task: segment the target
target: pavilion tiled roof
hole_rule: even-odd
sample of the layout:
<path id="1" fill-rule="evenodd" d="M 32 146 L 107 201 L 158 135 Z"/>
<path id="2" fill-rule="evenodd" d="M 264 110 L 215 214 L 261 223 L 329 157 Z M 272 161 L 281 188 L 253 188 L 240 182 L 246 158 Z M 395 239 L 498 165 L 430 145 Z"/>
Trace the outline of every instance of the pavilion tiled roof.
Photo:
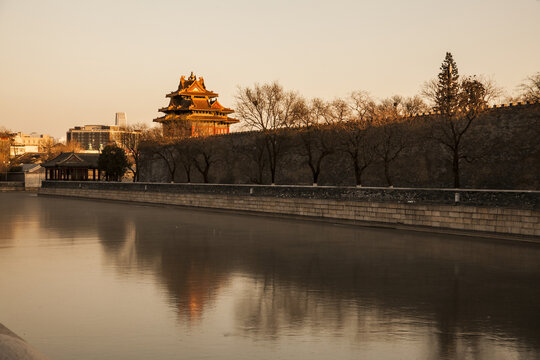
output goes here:
<path id="1" fill-rule="evenodd" d="M 55 158 L 42 164 L 42 166 L 46 168 L 57 167 L 84 168 L 98 168 L 98 164 L 99 154 L 85 153 L 79 153 L 69 152 L 67 153 L 62 153 Z"/>

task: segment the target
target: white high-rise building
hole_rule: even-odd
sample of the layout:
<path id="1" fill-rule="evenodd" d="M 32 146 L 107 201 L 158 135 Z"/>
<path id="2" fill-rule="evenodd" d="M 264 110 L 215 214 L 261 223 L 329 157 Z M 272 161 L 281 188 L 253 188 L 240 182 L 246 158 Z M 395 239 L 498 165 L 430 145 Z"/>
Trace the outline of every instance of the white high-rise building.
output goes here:
<path id="1" fill-rule="evenodd" d="M 115 115 L 115 125 L 121 127 L 126 127 L 127 125 L 127 117 L 125 112 L 117 112 Z"/>

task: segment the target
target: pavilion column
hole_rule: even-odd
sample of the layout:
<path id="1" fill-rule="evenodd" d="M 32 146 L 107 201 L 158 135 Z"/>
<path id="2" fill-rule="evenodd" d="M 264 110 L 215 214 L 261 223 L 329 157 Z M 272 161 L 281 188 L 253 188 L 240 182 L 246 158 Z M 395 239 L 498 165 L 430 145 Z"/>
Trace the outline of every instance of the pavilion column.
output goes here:
<path id="1" fill-rule="evenodd" d="M 97 169 L 92 169 L 93 173 L 93 181 L 97 180 L 96 179 L 96 171 L 95 170 Z"/>

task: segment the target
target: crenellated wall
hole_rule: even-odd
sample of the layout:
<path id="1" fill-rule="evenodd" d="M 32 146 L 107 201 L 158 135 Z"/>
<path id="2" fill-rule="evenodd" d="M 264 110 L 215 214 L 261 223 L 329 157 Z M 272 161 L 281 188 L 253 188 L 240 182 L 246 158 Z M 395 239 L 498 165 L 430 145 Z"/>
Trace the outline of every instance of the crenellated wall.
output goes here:
<path id="1" fill-rule="evenodd" d="M 529 105 L 534 105 L 540 103 L 537 101 L 524 101 L 520 102 L 513 102 L 504 104 L 497 104 L 491 105 L 487 107 L 487 110 L 490 111 L 493 109 L 504 108 L 510 108 L 521 107 Z M 440 114 L 440 112 L 434 111 L 431 111 L 427 112 L 419 113 L 407 115 L 404 117 L 413 117 L 430 116 L 438 114 Z"/>

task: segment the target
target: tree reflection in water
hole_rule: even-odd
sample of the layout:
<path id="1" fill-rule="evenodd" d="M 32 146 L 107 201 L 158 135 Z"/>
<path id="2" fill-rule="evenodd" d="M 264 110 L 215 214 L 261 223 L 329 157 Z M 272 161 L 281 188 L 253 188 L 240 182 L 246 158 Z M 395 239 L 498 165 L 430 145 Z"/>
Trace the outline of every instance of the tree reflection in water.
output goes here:
<path id="1" fill-rule="evenodd" d="M 357 341 L 386 338 L 414 338 L 420 333 L 437 343 L 435 356 L 451 357 L 464 352 L 475 354 L 489 338 L 519 342 L 536 350 L 540 348 L 540 328 L 539 315 L 540 251 L 539 247 L 452 236 L 353 227 L 167 208 L 148 208 L 147 215 L 134 220 L 137 261 L 153 259 L 155 270 L 169 293 L 183 319 L 192 320 L 200 318 L 206 306 L 213 304 L 220 289 L 237 276 L 244 282 L 243 291 L 236 298 L 235 314 L 239 330 L 251 336 L 272 337 L 303 331 L 341 336 L 354 332 Z"/>
<path id="2" fill-rule="evenodd" d="M 238 332 L 253 338 L 270 339 L 299 334 L 346 337 L 357 343 L 406 341 L 428 347 L 432 358 L 489 357 L 491 345 L 495 343 L 521 349 L 520 353 L 534 356 L 540 353 L 540 247 L 463 237 L 356 227 L 181 209 L 170 207 L 150 207 L 110 203 L 96 207 L 94 202 L 59 199 L 38 202 L 38 207 L 24 208 L 25 212 L 37 212 L 42 231 L 62 231 L 62 237 L 68 242 L 76 236 L 98 234 L 106 261 L 121 276 L 153 275 L 166 292 L 181 321 L 195 324 L 203 318 L 206 310 L 215 306 L 223 289 L 236 285 L 234 315 Z M 18 231 L 16 219 L 7 215 L 1 222 L 6 235 Z M 72 219 L 73 226 L 66 226 L 66 219 Z"/>

